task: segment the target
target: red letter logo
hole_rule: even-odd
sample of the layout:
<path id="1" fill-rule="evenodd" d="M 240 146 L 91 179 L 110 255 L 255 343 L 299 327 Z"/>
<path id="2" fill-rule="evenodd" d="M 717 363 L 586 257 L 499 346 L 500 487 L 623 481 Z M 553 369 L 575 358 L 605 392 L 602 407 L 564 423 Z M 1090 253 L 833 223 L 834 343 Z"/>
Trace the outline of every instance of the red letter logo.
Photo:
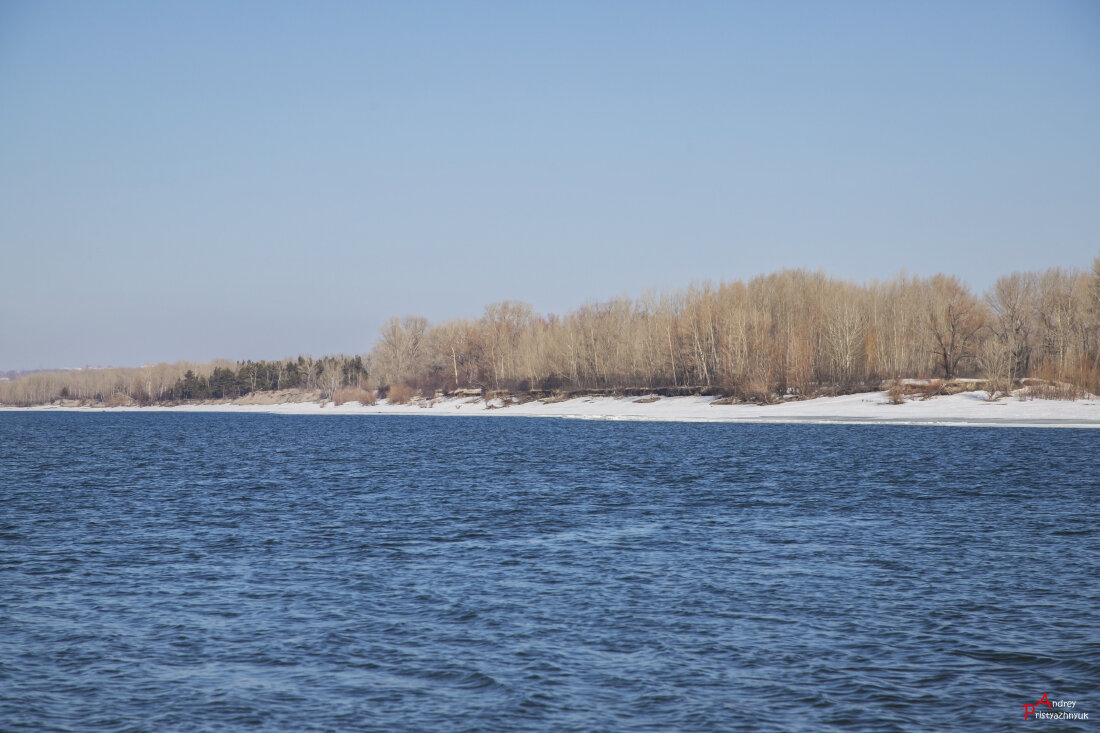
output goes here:
<path id="1" fill-rule="evenodd" d="M 1048 699 L 1047 693 L 1043 693 L 1045 694 L 1038 701 L 1037 699 L 1036 705 L 1044 704 L 1048 706 L 1048 708 L 1052 709 L 1052 705 Z"/>
<path id="2" fill-rule="evenodd" d="M 1023 704 L 1025 711 L 1025 720 L 1027 720 L 1029 715 L 1034 715 L 1035 709 L 1035 704 Z"/>

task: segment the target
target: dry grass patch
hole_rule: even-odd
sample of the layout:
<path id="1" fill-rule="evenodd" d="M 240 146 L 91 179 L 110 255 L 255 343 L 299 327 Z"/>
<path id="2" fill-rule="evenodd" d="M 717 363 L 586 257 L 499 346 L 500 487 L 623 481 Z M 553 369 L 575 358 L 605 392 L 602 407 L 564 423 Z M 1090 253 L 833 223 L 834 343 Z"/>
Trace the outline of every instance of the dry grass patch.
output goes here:
<path id="1" fill-rule="evenodd" d="M 1033 380 L 1025 380 L 1025 386 L 1016 392 L 1017 398 L 1021 401 L 1026 401 L 1038 399 L 1069 401 L 1074 401 L 1087 398 L 1089 396 L 1086 391 L 1069 383 Z"/>

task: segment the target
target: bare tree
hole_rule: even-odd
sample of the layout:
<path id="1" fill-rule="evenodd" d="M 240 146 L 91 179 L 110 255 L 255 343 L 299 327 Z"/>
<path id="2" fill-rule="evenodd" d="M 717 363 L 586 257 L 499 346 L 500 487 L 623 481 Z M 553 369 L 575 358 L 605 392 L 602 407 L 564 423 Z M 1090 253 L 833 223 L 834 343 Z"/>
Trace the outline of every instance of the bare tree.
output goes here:
<path id="1" fill-rule="evenodd" d="M 1002 352 L 1007 350 L 1009 360 L 1006 377 L 1011 383 L 1027 374 L 1030 367 L 1032 344 L 1032 335 L 1035 328 L 1034 312 L 1035 308 L 1036 277 L 1031 273 L 1014 273 L 998 279 L 986 297 L 992 316 L 990 320 L 991 338 L 996 343 L 984 352 L 983 361 L 988 371 L 991 358 L 999 370 L 1004 367 L 1001 360 Z M 997 357 L 991 356 L 996 351 Z"/>
<path id="2" fill-rule="evenodd" d="M 423 317 L 407 316 L 402 319 L 390 318 L 380 330 L 381 340 L 376 347 L 376 356 L 373 365 L 382 381 L 387 384 L 412 381 L 423 366 L 421 359 L 425 336 L 428 326 L 427 320 Z"/>
<path id="3" fill-rule="evenodd" d="M 977 336 L 985 321 L 979 301 L 953 276 L 936 275 L 930 279 L 927 303 L 927 327 L 932 340 L 932 350 L 945 379 L 955 378 L 962 360 L 975 357 Z"/>
<path id="4" fill-rule="evenodd" d="M 858 290 L 852 285 L 835 288 L 829 303 L 825 306 L 824 335 L 830 357 L 833 378 L 842 384 L 850 384 L 858 378 L 857 367 L 863 353 L 864 339 L 867 332 L 867 316 L 858 299 Z"/>

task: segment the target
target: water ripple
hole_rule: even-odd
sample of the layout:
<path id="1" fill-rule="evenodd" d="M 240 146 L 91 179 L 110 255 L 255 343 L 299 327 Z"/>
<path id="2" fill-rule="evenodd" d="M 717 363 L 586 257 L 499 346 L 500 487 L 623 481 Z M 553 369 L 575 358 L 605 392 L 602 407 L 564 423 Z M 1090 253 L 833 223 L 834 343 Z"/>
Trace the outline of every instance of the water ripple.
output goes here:
<path id="1" fill-rule="evenodd" d="M 0 422 L 0 729 L 106 731 L 334 730 L 559 731 L 829 731 L 1016 730 L 1024 704 L 1043 695 L 1079 700 L 1078 711 L 1100 715 L 1100 533 L 1095 522 L 1100 489 L 1094 434 L 1089 431 L 882 426 L 718 425 L 367 417 L 5 413 Z"/>

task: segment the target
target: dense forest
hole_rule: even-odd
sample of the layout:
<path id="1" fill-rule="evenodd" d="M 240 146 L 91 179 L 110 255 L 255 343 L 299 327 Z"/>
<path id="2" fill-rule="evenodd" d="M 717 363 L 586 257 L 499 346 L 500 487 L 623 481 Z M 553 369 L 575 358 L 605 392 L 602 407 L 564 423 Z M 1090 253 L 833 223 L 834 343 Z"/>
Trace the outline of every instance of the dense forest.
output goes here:
<path id="1" fill-rule="evenodd" d="M 880 387 L 898 378 L 978 377 L 1005 394 L 1026 377 L 1100 393 L 1100 256 L 1089 272 L 1060 268 L 1002 276 L 985 294 L 977 295 L 955 277 L 940 274 L 926 278 L 905 275 L 861 285 L 802 270 L 784 271 L 750 280 L 696 285 L 672 292 L 590 303 L 564 315 L 539 315 L 521 301 L 489 304 L 480 318 L 431 323 L 420 317 L 391 318 L 383 327 L 371 352 L 362 356 L 299 357 L 280 361 L 161 364 L 138 368 L 36 373 L 0 384 L 0 403 L 27 405 L 70 399 L 87 403 L 140 404 L 236 398 L 262 391 L 297 390 L 324 399 L 373 399 L 376 394 L 401 402 L 418 392 L 428 397 L 461 389 L 551 392 L 642 390 L 720 394 L 744 400 L 768 401 L 784 395 L 807 396 Z"/>

